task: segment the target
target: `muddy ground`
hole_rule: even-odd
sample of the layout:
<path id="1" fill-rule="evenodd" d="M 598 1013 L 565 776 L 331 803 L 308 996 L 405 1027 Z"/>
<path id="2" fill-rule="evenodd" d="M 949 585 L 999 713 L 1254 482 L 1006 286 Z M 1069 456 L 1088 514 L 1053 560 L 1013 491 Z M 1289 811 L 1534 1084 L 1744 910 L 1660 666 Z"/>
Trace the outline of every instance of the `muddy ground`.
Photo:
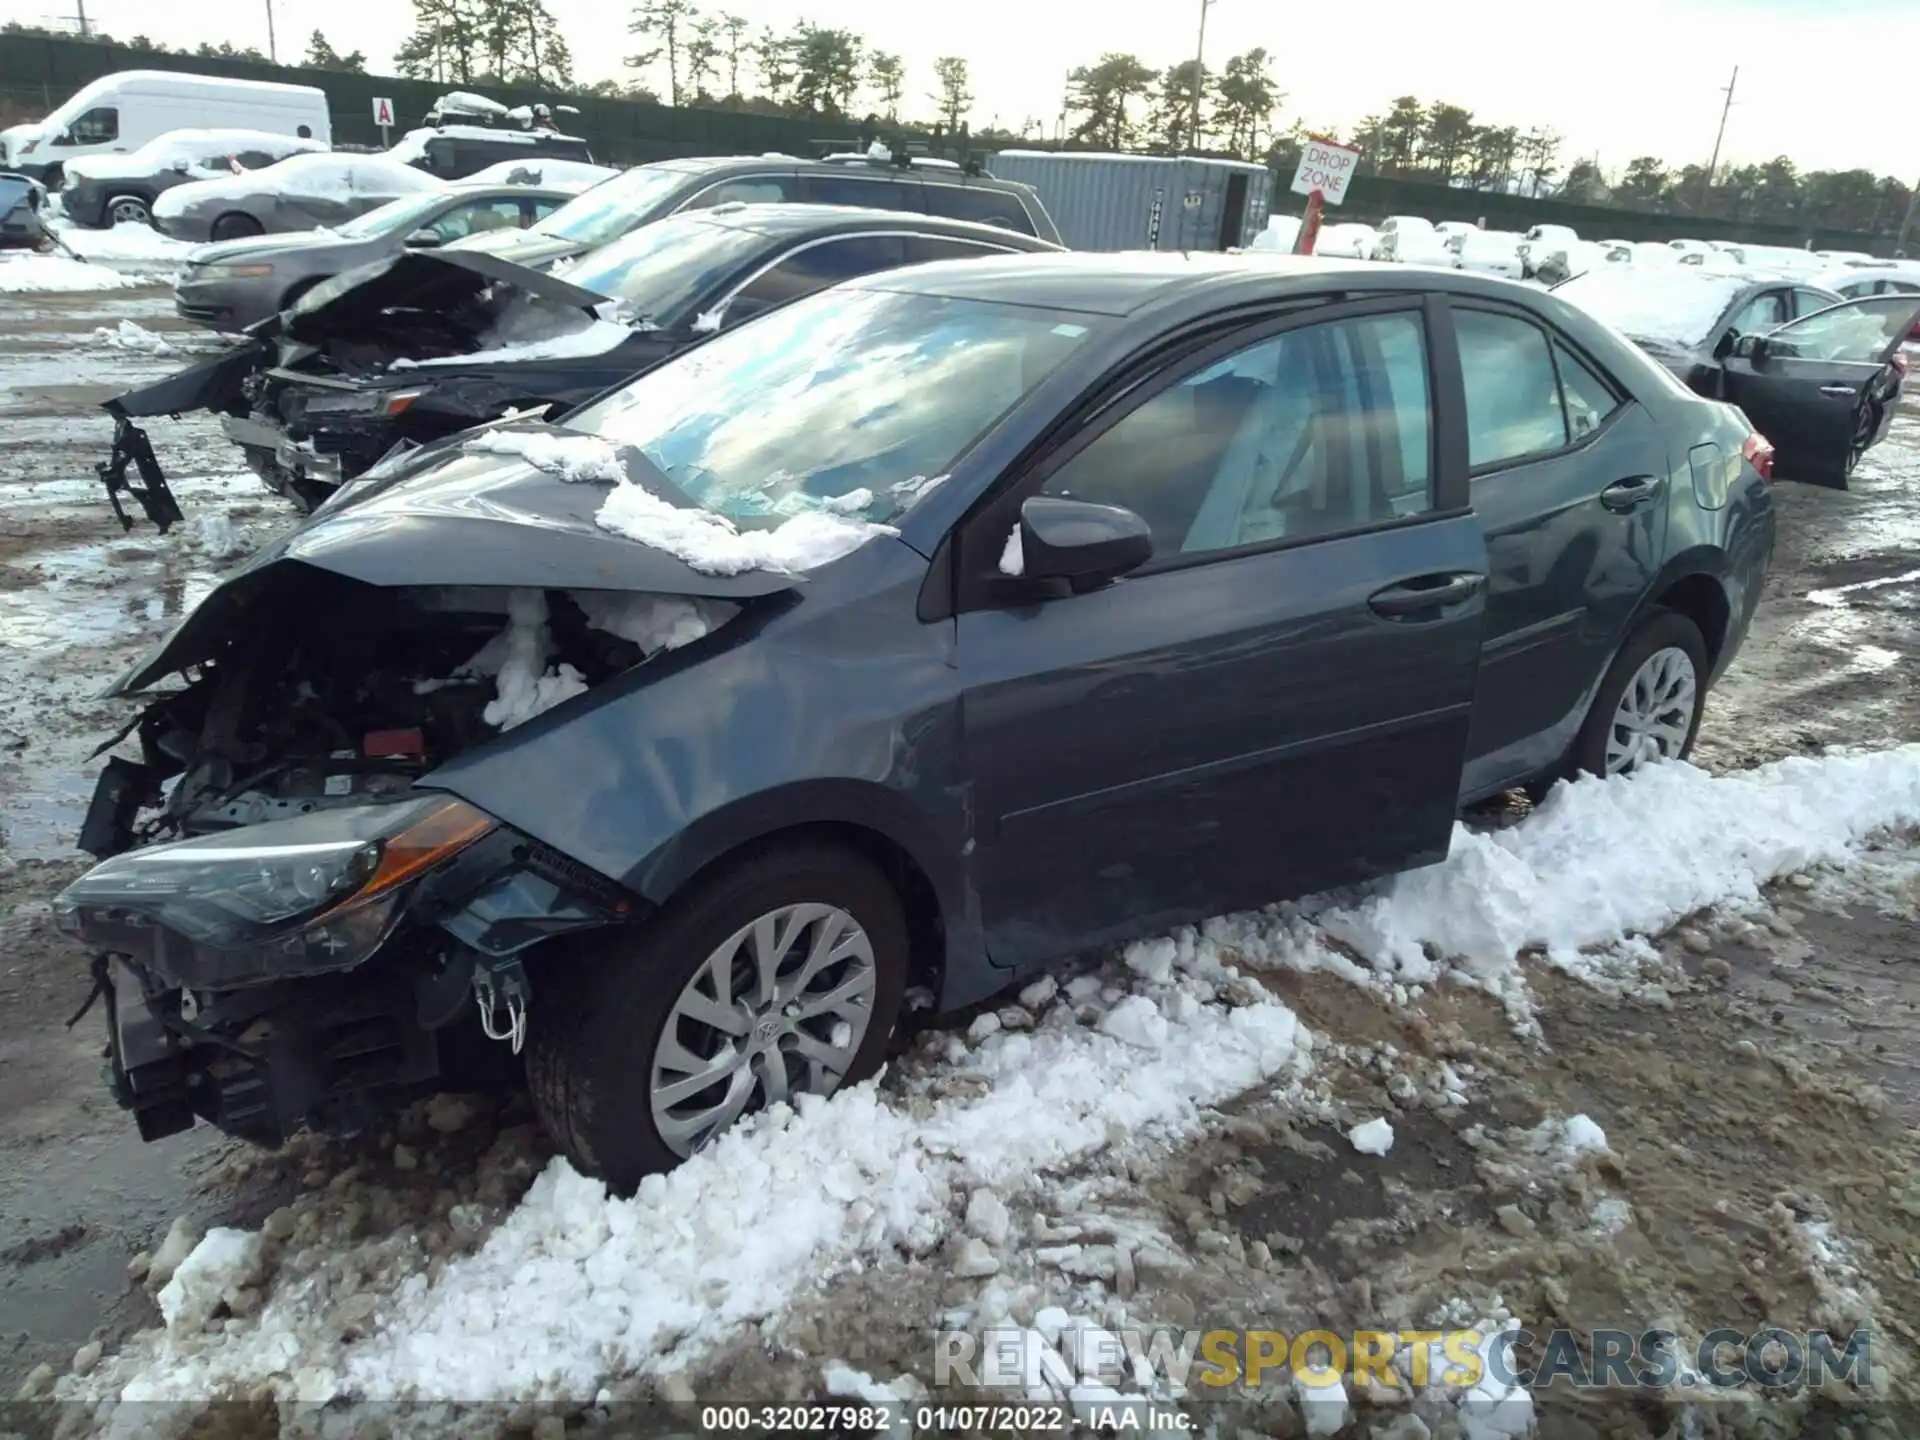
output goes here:
<path id="1" fill-rule="evenodd" d="M 1873 1326 L 1877 1378 L 1895 1378 L 1920 1340 L 1920 1068 L 1920 857 L 1895 836 L 1875 863 L 1845 876 L 1794 876 L 1746 912 L 1703 916 L 1662 940 L 1655 969 L 1619 995 L 1533 966 L 1540 1032 L 1527 1036 L 1486 996 L 1449 986 L 1401 1008 L 1326 975 L 1266 977 L 1325 1042 L 1309 1090 L 1244 1096 L 1205 1139 L 1110 1174 L 1095 1167 L 1048 1192 L 1079 1196 L 1086 1239 L 1120 1229 L 1164 1238 L 1130 1280 L 1132 1314 L 1172 1325 L 1359 1328 L 1514 1314 L 1533 1329 Z M 77 868 L 68 848 L 86 794 L 85 755 L 120 713 L 92 696 L 284 516 L 205 423 L 155 427 L 191 515 L 224 514 L 234 525 L 191 523 L 170 537 L 120 533 L 90 476 L 109 439 L 97 399 L 182 358 L 113 348 L 94 333 L 125 318 L 186 346 L 158 291 L 11 304 L 0 330 L 0 1397 L 42 1362 L 64 1372 L 77 1348 L 153 1322 L 152 1302 L 126 1271 L 177 1216 L 244 1225 L 392 1142 L 390 1135 L 267 1161 L 201 1130 L 142 1146 L 101 1088 L 99 1016 L 63 1028 L 88 991 L 83 959 L 52 927 L 49 897 Z M 1710 703 L 1697 760 L 1723 770 L 1840 744 L 1885 748 L 1920 734 L 1920 408 L 1912 402 L 1846 494 L 1780 484 L 1781 542 L 1755 632 Z M 980 1304 L 981 1284 L 931 1260 L 846 1279 L 762 1333 L 748 1332 L 702 1392 L 813 1396 L 828 1356 L 880 1375 L 930 1375 L 934 1320 L 947 1306 Z M 1546 1434 L 1662 1434 L 1673 1422 L 1666 1404 L 1613 1397 L 1546 1409 Z M 1580 1113 L 1606 1130 L 1608 1152 L 1557 1165 L 1528 1152 L 1530 1127 Z M 995 1284 L 1013 1320 L 1074 1281 L 1049 1270 L 1037 1248 Z M 1302 1423 L 1285 1395 L 1260 1393 L 1223 1420 L 1273 1435 Z M 1387 1156 L 1361 1161 L 1343 1139 L 1346 1124 L 1384 1112 L 1401 1137 Z M 499 1122 L 485 1116 L 441 1158 L 443 1184 L 472 1187 L 471 1157 Z M 1016 1209 L 1015 1223 L 1061 1234 L 1076 1217 Z M 1448 1099 L 1450 1065 L 1467 1103 Z"/>

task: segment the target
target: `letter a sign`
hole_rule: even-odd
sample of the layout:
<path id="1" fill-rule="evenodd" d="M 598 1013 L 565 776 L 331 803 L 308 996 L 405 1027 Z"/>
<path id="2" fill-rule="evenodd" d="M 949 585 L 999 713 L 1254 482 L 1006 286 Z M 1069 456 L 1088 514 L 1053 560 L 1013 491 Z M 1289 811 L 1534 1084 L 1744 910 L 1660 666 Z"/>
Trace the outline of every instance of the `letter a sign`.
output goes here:
<path id="1" fill-rule="evenodd" d="M 372 102 L 374 123 L 383 129 L 393 125 L 393 102 L 389 97 L 374 98 Z"/>

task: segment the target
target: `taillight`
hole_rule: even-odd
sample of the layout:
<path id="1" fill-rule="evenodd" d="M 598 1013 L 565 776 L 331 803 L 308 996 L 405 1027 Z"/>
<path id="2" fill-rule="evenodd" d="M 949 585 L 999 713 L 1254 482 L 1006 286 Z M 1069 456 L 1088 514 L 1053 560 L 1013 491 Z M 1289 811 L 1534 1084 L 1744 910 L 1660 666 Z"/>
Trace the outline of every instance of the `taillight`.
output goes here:
<path id="1" fill-rule="evenodd" d="M 1753 432 L 1746 438 L 1742 448 L 1742 459 L 1753 467 L 1763 481 L 1770 482 L 1772 478 L 1775 449 L 1766 438 L 1757 432 Z"/>

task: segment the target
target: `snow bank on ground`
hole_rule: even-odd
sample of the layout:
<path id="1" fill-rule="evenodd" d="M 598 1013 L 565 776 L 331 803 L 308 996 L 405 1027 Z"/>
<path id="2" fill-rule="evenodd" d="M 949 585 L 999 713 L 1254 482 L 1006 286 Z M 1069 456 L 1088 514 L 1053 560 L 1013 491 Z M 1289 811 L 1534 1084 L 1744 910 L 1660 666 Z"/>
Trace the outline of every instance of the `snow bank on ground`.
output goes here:
<path id="1" fill-rule="evenodd" d="M 144 283 L 142 278 L 99 264 L 89 264 L 64 255 L 23 253 L 0 256 L 0 293 L 77 293 L 127 288 Z"/>
<path id="2" fill-rule="evenodd" d="M 173 239 L 146 224 L 121 223 L 108 230 L 94 230 L 68 224 L 57 227 L 60 241 L 69 249 L 85 259 L 110 263 L 147 261 L 180 263 L 194 246 L 189 242 Z"/>
<path id="3" fill-rule="evenodd" d="M 691 567 L 706 574 L 731 575 L 761 569 L 790 574 L 812 569 L 844 556 L 877 535 L 896 533 L 891 527 L 853 520 L 824 509 L 793 515 L 771 529 L 741 531 L 731 519 L 704 508 L 683 508 L 628 480 L 617 447 L 600 437 L 583 434 L 502 430 L 483 432 L 466 441 L 466 449 L 513 456 L 568 481 L 617 481 L 595 518 L 608 531 L 670 553 Z"/>
<path id="4" fill-rule="evenodd" d="M 1687 764 L 1664 764 L 1613 782 L 1590 777 L 1559 785 L 1526 823 L 1489 834 L 1457 826 L 1447 861 L 1387 880 L 1359 903 L 1323 906 L 1312 918 L 1383 974 L 1406 983 L 1429 983 L 1449 962 L 1490 983 L 1510 977 L 1521 950 L 1541 946 L 1551 961 L 1577 973 L 1587 968 L 1583 950 L 1666 929 L 1688 914 L 1719 903 L 1755 900 L 1766 881 L 1816 864 L 1845 864 L 1863 840 L 1888 827 L 1920 825 L 1920 743 L 1872 754 L 1790 758 L 1750 771 L 1716 777 Z"/>
<path id="5" fill-rule="evenodd" d="M 901 1099 L 870 1081 L 826 1100 L 808 1095 L 747 1120 L 668 1175 L 649 1178 L 631 1200 L 618 1200 L 555 1159 L 478 1251 L 428 1275 L 425 1255 L 402 1235 L 377 1242 L 386 1254 L 411 1257 L 359 1281 L 359 1293 L 378 1297 L 350 1348 L 326 1318 L 337 1299 L 318 1278 L 283 1280 L 257 1315 L 226 1320 L 224 1334 L 150 1332 L 127 1362 L 69 1384 L 71 1394 L 202 1403 L 267 1382 L 277 1395 L 592 1399 L 611 1378 L 672 1374 L 739 1338 L 740 1326 L 783 1311 L 800 1293 L 901 1251 L 924 1254 L 953 1236 L 970 1206 L 978 1221 L 988 1208 L 972 1198 L 983 1185 L 1008 1194 L 1119 1142 L 1161 1144 L 1195 1132 L 1209 1106 L 1308 1065 L 1309 1042 L 1290 1009 L 1191 947 L 1160 979 L 1138 979 L 1130 995 L 1094 984 L 1044 996 L 1031 1030 L 995 1029 L 951 1064 L 967 1082 Z"/>

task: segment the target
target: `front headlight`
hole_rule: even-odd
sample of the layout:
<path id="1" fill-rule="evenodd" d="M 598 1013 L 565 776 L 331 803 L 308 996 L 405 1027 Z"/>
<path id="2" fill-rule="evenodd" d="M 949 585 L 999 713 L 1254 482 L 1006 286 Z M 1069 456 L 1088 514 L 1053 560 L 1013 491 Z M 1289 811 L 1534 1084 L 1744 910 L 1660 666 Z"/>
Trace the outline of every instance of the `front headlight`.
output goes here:
<path id="1" fill-rule="evenodd" d="M 247 983 L 283 974 L 348 968 L 369 956 L 389 932 L 400 891 L 413 880 L 491 832 L 498 822 L 464 802 L 447 796 L 430 796 L 400 804 L 342 808 L 132 851 L 101 863 L 62 892 L 56 903 L 63 926 L 110 949 L 144 952 L 177 978 L 215 986 Z M 190 942 L 192 977 L 182 973 L 187 967 L 168 935 Z"/>
<path id="2" fill-rule="evenodd" d="M 399 391 L 347 393 L 314 395 L 305 402 L 304 412 L 307 417 L 327 416 L 398 415 L 408 409 L 425 391 L 421 388 Z"/>
<path id="3" fill-rule="evenodd" d="M 268 277 L 274 273 L 274 267 L 267 263 L 244 263 L 240 262 L 226 263 L 215 262 L 200 267 L 194 278 L 219 280 Z"/>

